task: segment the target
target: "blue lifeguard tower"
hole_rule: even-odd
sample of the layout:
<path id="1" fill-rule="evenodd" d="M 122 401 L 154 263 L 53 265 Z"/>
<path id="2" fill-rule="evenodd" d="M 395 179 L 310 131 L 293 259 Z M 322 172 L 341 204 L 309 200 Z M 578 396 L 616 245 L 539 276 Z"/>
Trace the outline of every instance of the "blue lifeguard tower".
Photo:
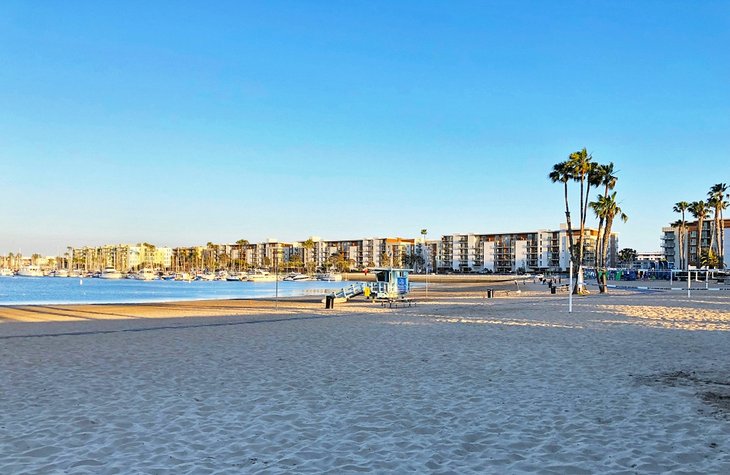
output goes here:
<path id="1" fill-rule="evenodd" d="M 369 283 L 370 291 L 370 297 L 377 299 L 386 299 L 390 300 L 402 298 L 407 295 L 410 290 L 409 273 L 414 271 L 410 269 L 381 268 L 377 268 L 370 271 L 375 275 L 376 281 Z"/>

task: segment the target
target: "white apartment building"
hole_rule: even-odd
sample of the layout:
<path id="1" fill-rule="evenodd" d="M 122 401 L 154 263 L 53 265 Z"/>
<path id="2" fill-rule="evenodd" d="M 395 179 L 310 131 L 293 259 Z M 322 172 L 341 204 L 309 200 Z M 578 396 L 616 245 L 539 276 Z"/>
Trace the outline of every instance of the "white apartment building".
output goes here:
<path id="1" fill-rule="evenodd" d="M 437 252 L 437 270 L 462 272 L 475 271 L 503 272 L 534 271 L 564 271 L 568 269 L 570 259 L 567 226 L 562 224 L 559 230 L 540 230 L 529 232 L 486 234 L 455 234 L 442 236 Z M 585 230 L 585 244 L 584 248 L 585 260 L 588 265 L 594 265 L 595 261 L 597 230 L 589 228 Z M 616 259 L 618 242 L 616 233 L 611 234 L 608 257 L 609 266 L 614 265 Z M 577 242 L 581 230 L 573 230 L 574 240 Z"/>

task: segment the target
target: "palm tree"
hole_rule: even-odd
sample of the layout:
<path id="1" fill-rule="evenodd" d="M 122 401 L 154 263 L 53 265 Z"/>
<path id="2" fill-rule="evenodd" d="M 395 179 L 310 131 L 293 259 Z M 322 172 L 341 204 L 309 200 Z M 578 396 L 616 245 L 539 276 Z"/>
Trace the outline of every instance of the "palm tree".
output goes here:
<path id="1" fill-rule="evenodd" d="M 302 243 L 302 247 L 307 251 L 311 251 L 314 248 L 315 244 L 314 240 L 311 237 Z M 307 259 L 307 256 L 304 256 L 304 262 L 307 269 L 307 273 L 313 273 L 314 262 L 312 255 L 310 259 Z"/>
<path id="2" fill-rule="evenodd" d="M 605 272 L 605 263 L 603 259 L 603 244 L 605 238 L 602 234 L 602 230 L 607 214 L 607 202 L 606 195 L 598 194 L 596 201 L 590 203 L 589 206 L 593 209 L 594 213 L 599 219 L 598 240 L 596 254 L 596 276 L 600 293 L 605 293 L 606 289 L 602 277 L 602 273 Z"/>
<path id="3" fill-rule="evenodd" d="M 699 263 L 702 267 L 711 268 L 719 268 L 719 261 L 717 256 L 711 247 L 703 251 L 700 257 Z"/>
<path id="4" fill-rule="evenodd" d="M 237 270 L 242 271 L 241 267 L 245 264 L 246 259 L 245 258 L 245 254 L 243 251 L 244 247 L 248 246 L 249 245 L 249 241 L 245 239 L 240 239 L 236 241 L 236 243 L 238 247 L 238 265 L 239 269 Z"/>
<path id="5" fill-rule="evenodd" d="M 702 251 L 702 236 L 704 220 L 708 218 L 708 209 L 706 203 L 700 200 L 691 203 L 689 209 L 688 209 L 695 219 L 697 219 L 698 225 L 698 239 L 695 264 L 699 266 L 700 262 L 699 262 Z"/>
<path id="6" fill-rule="evenodd" d="M 637 255 L 637 251 L 631 248 L 625 248 L 618 252 L 618 257 L 620 262 L 622 262 L 625 266 L 628 265 L 630 266 L 636 259 Z"/>
<path id="7" fill-rule="evenodd" d="M 584 260 L 584 241 L 585 223 L 587 214 L 589 194 L 591 185 L 596 183 L 595 163 L 592 161 L 592 157 L 587 151 L 585 147 L 582 150 L 572 153 L 569 157 L 568 163 L 572 170 L 573 180 L 580 183 L 580 231 L 578 247 L 578 265 L 582 265 Z"/>
<path id="8" fill-rule="evenodd" d="M 561 182 L 564 186 L 565 211 L 568 237 L 569 241 L 569 252 L 572 260 L 575 262 L 575 248 L 574 244 L 571 220 L 571 215 L 569 207 L 568 192 L 568 182 L 573 179 L 572 170 L 567 161 L 555 164 L 547 177 L 554 183 Z"/>
<path id="9" fill-rule="evenodd" d="M 678 244 L 680 260 L 679 263 L 679 267 L 680 269 L 684 268 L 683 263 L 684 247 L 684 243 L 682 237 L 684 227 L 686 223 L 681 219 L 669 224 L 673 228 L 679 229 L 679 233 Z"/>
<path id="10" fill-rule="evenodd" d="M 688 252 L 686 240 L 686 231 L 687 233 L 685 214 L 691 204 L 685 201 L 679 201 L 674 206 L 673 211 L 682 215 L 679 228 L 679 239 L 680 261 L 680 268 L 685 268 L 688 262 Z"/>
<path id="11" fill-rule="evenodd" d="M 728 186 L 724 183 L 719 183 L 712 186 L 708 194 L 708 204 L 714 208 L 715 231 L 717 248 L 717 253 L 716 253 L 720 268 L 724 268 L 724 209 L 728 209 L 730 195 L 727 194 Z"/>
<path id="12" fill-rule="evenodd" d="M 598 195 L 599 199 L 608 195 L 609 190 L 614 189 L 618 178 L 615 174 L 614 165 L 611 161 L 608 165 L 596 165 L 594 173 L 594 178 L 598 185 L 602 185 L 605 187 L 603 195 Z M 594 205 L 599 201 L 588 204 L 593 209 L 595 214 L 599 217 L 599 222 L 596 248 L 596 266 L 604 266 L 606 265 L 600 262 L 600 258 L 604 244 L 603 226 L 605 217 L 597 211 Z"/>
<path id="13" fill-rule="evenodd" d="M 628 221 L 628 217 L 621 209 L 616 201 L 616 192 L 614 192 L 605 198 L 605 215 L 606 227 L 604 233 L 606 237 L 604 241 L 607 243 L 610 239 L 611 231 L 614 219 L 618 217 L 624 222 Z M 603 253 L 602 260 L 603 262 L 607 262 L 608 249 L 609 245 L 605 245 L 602 252 Z M 607 281 L 606 283 L 607 277 L 605 273 L 603 275 L 603 286 L 606 287 Z"/>

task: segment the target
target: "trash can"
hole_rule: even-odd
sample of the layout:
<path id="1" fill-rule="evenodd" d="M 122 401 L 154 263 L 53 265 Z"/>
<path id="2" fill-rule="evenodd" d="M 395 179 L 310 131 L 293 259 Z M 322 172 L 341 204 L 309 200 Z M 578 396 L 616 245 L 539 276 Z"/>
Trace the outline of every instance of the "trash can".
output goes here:
<path id="1" fill-rule="evenodd" d="M 494 293 L 493 289 L 487 289 L 487 298 L 493 298 L 494 296 L 493 291 Z"/>
<path id="2" fill-rule="evenodd" d="M 328 309 L 333 309 L 334 307 L 334 301 L 335 297 L 331 295 L 327 295 L 326 298 L 326 304 L 325 308 Z"/>
<path id="3" fill-rule="evenodd" d="M 550 288 L 551 294 L 556 294 L 557 288 L 556 286 L 551 286 Z"/>

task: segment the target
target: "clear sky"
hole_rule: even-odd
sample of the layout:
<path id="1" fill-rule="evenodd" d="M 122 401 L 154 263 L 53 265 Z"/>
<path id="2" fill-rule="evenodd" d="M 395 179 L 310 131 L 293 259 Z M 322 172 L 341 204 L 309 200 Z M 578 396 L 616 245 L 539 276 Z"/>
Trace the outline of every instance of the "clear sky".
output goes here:
<path id="1" fill-rule="evenodd" d="M 617 194 L 630 222 L 616 226 L 622 247 L 658 251 L 660 228 L 676 218 L 670 210 L 676 201 L 703 199 L 711 184 L 730 181 L 730 1 L 494 2 L 365 1 L 155 2 L 4 1 L 0 10 L 0 251 L 57 253 L 68 246 L 147 241 L 161 246 L 263 239 L 300 240 L 312 235 L 337 239 L 398 235 L 412 238 L 428 227 L 430 237 L 457 232 L 501 232 L 556 228 L 563 219 L 562 187 L 546 180 L 552 165 L 585 146 L 599 162 L 613 161 L 620 172 Z"/>

